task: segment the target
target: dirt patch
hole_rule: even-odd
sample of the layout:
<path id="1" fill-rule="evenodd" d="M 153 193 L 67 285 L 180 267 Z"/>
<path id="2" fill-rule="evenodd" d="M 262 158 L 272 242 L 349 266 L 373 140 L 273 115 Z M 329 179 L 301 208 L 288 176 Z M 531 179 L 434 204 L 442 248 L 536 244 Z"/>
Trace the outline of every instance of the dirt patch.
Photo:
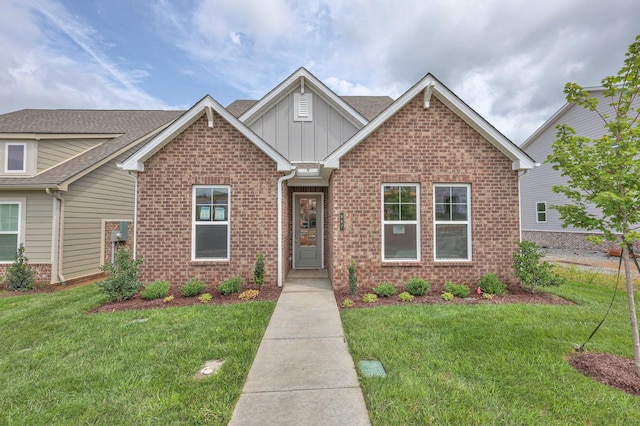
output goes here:
<path id="1" fill-rule="evenodd" d="M 640 376 L 636 375 L 633 360 L 615 355 L 603 353 L 583 353 L 575 355 L 569 357 L 568 361 L 576 370 L 589 377 L 603 384 L 616 388 L 633 395 L 640 396 Z"/>

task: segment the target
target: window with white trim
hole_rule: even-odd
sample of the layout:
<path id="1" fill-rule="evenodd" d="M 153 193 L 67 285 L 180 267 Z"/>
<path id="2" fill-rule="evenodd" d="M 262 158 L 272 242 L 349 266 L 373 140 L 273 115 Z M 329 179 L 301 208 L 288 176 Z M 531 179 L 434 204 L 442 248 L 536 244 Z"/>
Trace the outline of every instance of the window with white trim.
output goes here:
<path id="1" fill-rule="evenodd" d="M 434 217 L 435 260 L 454 261 L 466 261 L 471 260 L 471 205 L 470 184 L 435 184 L 434 189 Z"/>
<path id="2" fill-rule="evenodd" d="M 15 257 L 20 241 L 21 203 L 15 202 L 0 202 L 0 262 L 10 262 L 14 261 Z"/>
<path id="3" fill-rule="evenodd" d="M 230 186 L 194 185 L 193 190 L 192 248 L 192 260 L 228 260 L 230 251 Z"/>
<path id="4" fill-rule="evenodd" d="M 5 172 L 10 173 L 24 173 L 26 170 L 26 144 L 22 143 L 7 143 L 5 146 Z"/>
<path id="5" fill-rule="evenodd" d="M 419 240 L 419 184 L 382 184 L 382 256 L 384 261 L 414 261 L 419 260 L 420 247 Z"/>
<path id="6" fill-rule="evenodd" d="M 536 222 L 539 223 L 543 223 L 547 222 L 547 203 L 545 202 L 537 202 L 536 205 Z"/>

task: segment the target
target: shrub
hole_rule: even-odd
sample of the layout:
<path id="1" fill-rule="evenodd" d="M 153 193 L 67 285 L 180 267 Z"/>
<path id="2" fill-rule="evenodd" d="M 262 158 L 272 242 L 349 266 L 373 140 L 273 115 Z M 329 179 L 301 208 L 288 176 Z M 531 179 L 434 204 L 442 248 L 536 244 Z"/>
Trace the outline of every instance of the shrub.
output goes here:
<path id="1" fill-rule="evenodd" d="M 404 285 L 405 288 L 408 293 L 414 296 L 421 296 L 427 293 L 430 288 L 430 284 L 427 280 L 415 277 L 406 282 Z"/>
<path id="2" fill-rule="evenodd" d="M 254 270 L 254 281 L 257 287 L 261 288 L 264 283 L 265 266 L 264 263 L 264 256 L 261 252 L 257 256 L 256 262 Z"/>
<path id="3" fill-rule="evenodd" d="M 205 293 L 201 295 L 200 296 L 198 299 L 201 303 L 205 304 L 209 303 L 212 299 L 212 295 L 208 293 Z"/>
<path id="4" fill-rule="evenodd" d="M 455 296 L 451 293 L 447 292 L 443 292 L 445 293 L 442 293 L 441 298 L 446 301 L 451 301 L 453 300 Z"/>
<path id="5" fill-rule="evenodd" d="M 198 280 L 195 278 L 191 278 L 180 287 L 180 291 L 183 296 L 188 297 L 193 297 L 199 295 L 205 291 L 206 286 L 203 282 Z"/>
<path id="6" fill-rule="evenodd" d="M 174 300 L 174 296 L 172 295 L 165 297 L 163 300 L 164 303 L 168 303 Z"/>
<path id="7" fill-rule="evenodd" d="M 344 308 L 350 308 L 354 306 L 354 301 L 351 299 L 348 298 L 344 299 L 341 305 Z"/>
<path id="8" fill-rule="evenodd" d="M 162 280 L 157 280 L 152 282 L 145 285 L 141 292 L 141 296 L 146 299 L 154 299 L 163 298 L 167 296 L 169 292 L 170 284 L 168 281 Z"/>
<path id="9" fill-rule="evenodd" d="M 372 293 L 368 293 L 363 296 L 363 302 L 368 303 L 373 303 L 377 302 L 377 295 Z"/>
<path id="10" fill-rule="evenodd" d="M 478 284 L 484 294 L 499 295 L 503 295 L 507 293 L 507 288 L 505 284 L 501 282 L 496 273 L 490 273 L 489 274 L 482 276 L 479 281 Z"/>
<path id="11" fill-rule="evenodd" d="M 373 288 L 373 291 L 380 297 L 390 297 L 396 294 L 396 289 L 394 285 L 390 283 L 386 282 L 381 284 L 380 284 L 376 287 Z"/>
<path id="12" fill-rule="evenodd" d="M 33 289 L 35 281 L 34 271 L 28 263 L 28 259 L 24 254 L 24 247 L 21 243 L 15 256 L 14 261 L 7 269 L 7 276 L 6 280 L 8 289 L 12 290 L 25 292 Z"/>
<path id="13" fill-rule="evenodd" d="M 251 289 L 243 292 L 238 296 L 241 300 L 245 300 L 254 299 L 259 295 L 259 290 Z"/>
<path id="14" fill-rule="evenodd" d="M 553 267 L 549 263 L 540 261 L 544 254 L 536 243 L 524 240 L 519 243 L 519 250 L 512 255 L 514 272 L 519 279 L 523 288 L 531 293 L 535 293 L 538 287 L 555 286 L 561 285 L 565 280 L 553 272 Z"/>
<path id="15" fill-rule="evenodd" d="M 351 295 L 355 295 L 357 290 L 357 285 L 356 266 L 355 261 L 351 260 L 348 267 L 349 275 L 349 294 Z"/>
<path id="16" fill-rule="evenodd" d="M 484 299 L 491 300 L 493 297 L 493 295 L 489 293 L 483 293 L 482 296 Z"/>
<path id="17" fill-rule="evenodd" d="M 401 293 L 398 296 L 399 300 L 405 302 L 410 302 L 414 300 L 415 296 L 406 291 Z"/>
<path id="18" fill-rule="evenodd" d="M 239 293 L 242 287 L 243 281 L 242 277 L 236 276 L 236 277 L 228 279 L 222 282 L 218 287 L 218 291 L 223 295 L 227 295 L 235 293 Z"/>
<path id="19" fill-rule="evenodd" d="M 97 284 L 106 294 L 110 301 L 122 301 L 130 298 L 140 291 L 142 284 L 137 278 L 137 272 L 139 267 L 142 262 L 142 258 L 132 259 L 128 249 L 122 249 L 117 252 L 115 262 L 101 267 L 101 270 L 107 273 L 107 279 Z"/>
<path id="20" fill-rule="evenodd" d="M 468 296 L 470 292 L 470 288 L 463 284 L 458 284 L 446 281 L 444 287 L 446 292 L 451 294 L 457 297 L 464 298 Z"/>

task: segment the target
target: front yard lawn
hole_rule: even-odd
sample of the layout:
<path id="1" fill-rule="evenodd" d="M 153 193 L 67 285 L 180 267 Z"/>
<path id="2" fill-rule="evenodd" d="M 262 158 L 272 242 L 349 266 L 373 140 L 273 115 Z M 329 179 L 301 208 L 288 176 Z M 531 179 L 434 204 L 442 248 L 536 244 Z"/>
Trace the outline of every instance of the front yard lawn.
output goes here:
<path id="1" fill-rule="evenodd" d="M 344 310 L 341 314 L 349 346 L 357 366 L 360 360 L 380 360 L 386 369 L 386 378 L 359 376 L 373 425 L 409 424 L 635 424 L 640 417 L 640 398 L 588 379 L 570 366 L 566 359 L 574 354 L 573 344 L 582 344 L 604 315 L 612 294 L 609 284 L 599 286 L 594 283 L 572 281 L 552 292 L 578 303 L 572 306 L 562 305 L 551 306 L 530 304 L 420 305 Z M 618 295 L 610 316 L 585 349 L 590 352 L 605 352 L 632 358 L 632 346 L 626 297 L 623 290 Z"/>
<path id="2" fill-rule="evenodd" d="M 0 424 L 47 424 L 227 424 L 229 420 L 274 307 L 275 302 L 252 302 L 221 306 L 198 305 L 189 307 L 90 314 L 84 313 L 104 302 L 104 296 L 94 284 L 60 292 L 0 298 Z M 224 364 L 219 374 L 200 379 L 192 377 L 203 367 L 205 360 L 224 359 Z"/>

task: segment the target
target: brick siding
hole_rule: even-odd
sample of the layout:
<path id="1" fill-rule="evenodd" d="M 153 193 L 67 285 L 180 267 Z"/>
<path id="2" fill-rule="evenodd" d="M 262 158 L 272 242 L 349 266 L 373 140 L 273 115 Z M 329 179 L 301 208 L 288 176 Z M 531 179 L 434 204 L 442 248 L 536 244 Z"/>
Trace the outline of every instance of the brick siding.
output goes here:
<path id="1" fill-rule="evenodd" d="M 594 234 L 575 232 L 559 232 L 537 231 L 522 231 L 522 239 L 527 240 L 534 242 L 543 248 L 563 249 L 581 251 L 590 251 L 607 252 L 612 248 L 619 248 L 619 242 L 605 241 L 599 244 L 594 244 L 584 238 Z M 636 242 L 634 246 L 634 251 L 640 254 L 640 242 Z"/>
<path id="2" fill-rule="evenodd" d="M 33 263 L 29 262 L 28 264 L 34 272 L 35 281 L 36 285 L 43 285 L 50 284 L 51 282 L 52 265 L 49 263 Z M 0 264 L 0 275 L 1 285 L 4 289 L 6 285 L 6 276 L 8 269 L 11 265 L 11 263 L 7 263 L 5 264 Z"/>

